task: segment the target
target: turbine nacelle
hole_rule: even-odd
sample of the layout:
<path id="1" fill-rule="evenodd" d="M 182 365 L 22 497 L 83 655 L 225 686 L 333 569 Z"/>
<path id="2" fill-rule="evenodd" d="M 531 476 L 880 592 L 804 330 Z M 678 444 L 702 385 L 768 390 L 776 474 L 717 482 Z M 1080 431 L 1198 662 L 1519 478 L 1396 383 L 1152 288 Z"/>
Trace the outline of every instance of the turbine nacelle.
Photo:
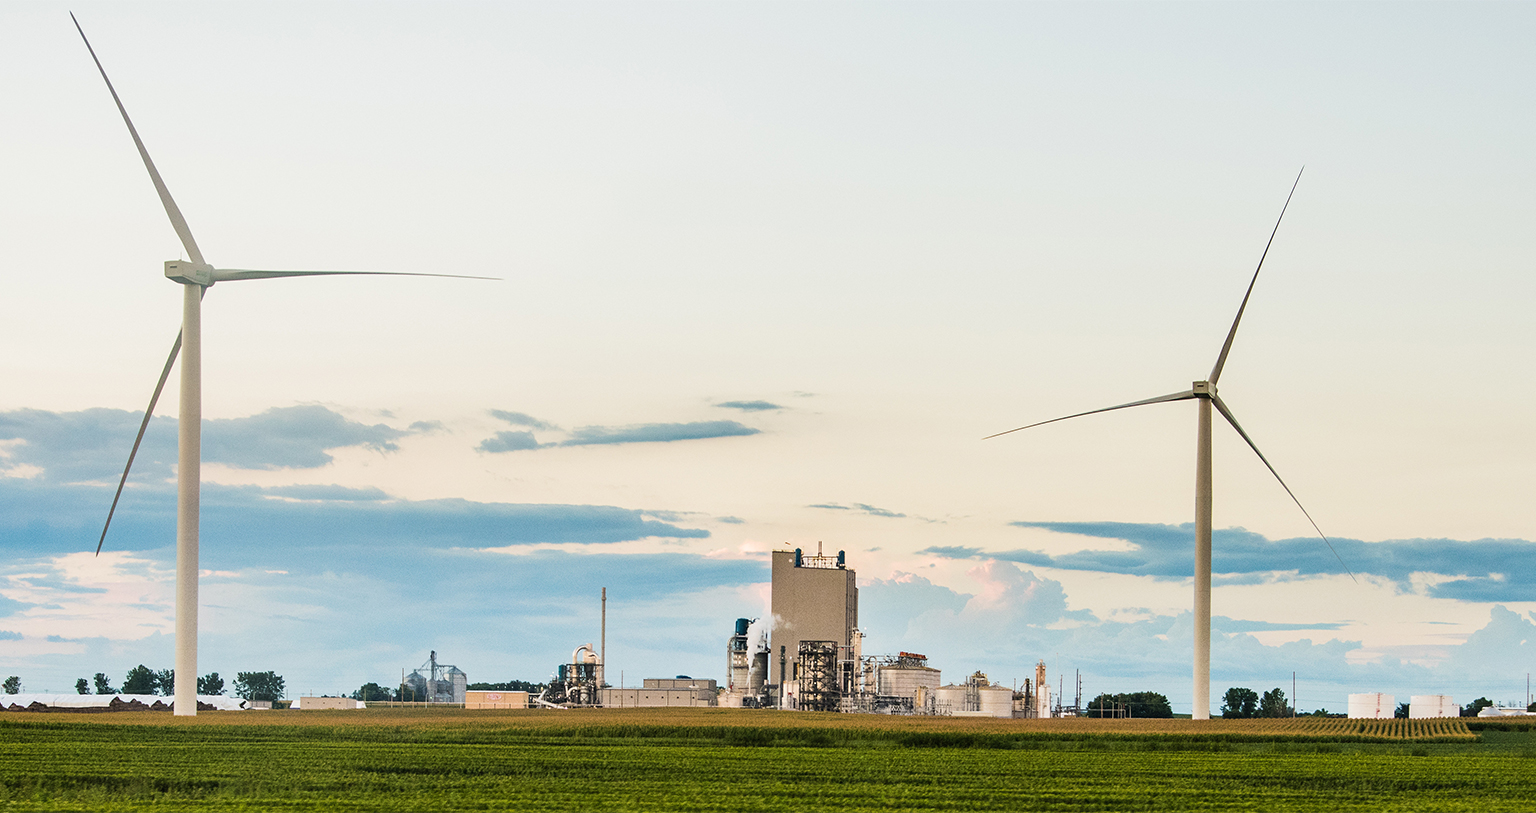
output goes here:
<path id="1" fill-rule="evenodd" d="M 1213 382 L 1207 381 L 1196 381 L 1192 383 L 1191 393 L 1194 397 L 1201 398 L 1214 398 L 1216 394 L 1216 386 Z"/>
<path id="2" fill-rule="evenodd" d="M 165 276 L 171 280 L 186 285 L 199 285 L 206 288 L 214 284 L 214 268 L 206 264 L 201 264 L 185 260 L 175 260 L 164 262 Z"/>

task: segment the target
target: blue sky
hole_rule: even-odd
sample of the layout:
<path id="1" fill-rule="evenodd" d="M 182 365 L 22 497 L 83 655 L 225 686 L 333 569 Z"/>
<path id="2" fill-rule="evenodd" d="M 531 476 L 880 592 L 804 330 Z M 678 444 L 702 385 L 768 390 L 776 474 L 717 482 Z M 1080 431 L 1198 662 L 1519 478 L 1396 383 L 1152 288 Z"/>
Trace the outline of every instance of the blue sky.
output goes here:
<path id="1" fill-rule="evenodd" d="M 1536 77 L 1523 55 L 1536 11 L 1512 4 L 331 4 L 18 3 L 0 9 L 0 83 L 7 105 L 0 301 L 23 303 L 0 326 L 0 670 L 35 688 L 67 689 L 79 675 L 169 664 L 176 380 L 150 430 L 102 557 L 90 558 L 121 462 L 179 321 L 179 294 L 160 271 L 181 250 L 66 12 L 77 12 L 210 262 L 224 267 L 415 271 L 497 276 L 502 282 L 331 278 L 218 284 L 205 300 L 204 662 L 210 670 L 276 669 L 305 691 L 392 681 L 434 649 L 478 679 L 538 678 L 596 633 L 597 591 L 608 586 L 612 672 L 716 675 L 731 620 L 767 614 L 767 551 L 823 543 L 858 567 L 871 649 L 926 651 L 947 674 L 1023 678 L 1042 657 L 1053 674 L 1082 668 L 1088 692 L 1158 690 L 1187 707 L 1194 407 L 1174 403 L 1084 418 L 983 442 L 980 437 L 1025 423 L 1181 389 L 1207 373 L 1296 170 L 1307 165 L 1221 380 L 1223 398 L 1332 540 L 1351 578 L 1239 437 L 1216 433 L 1216 686 L 1300 684 L 1302 706 L 1342 707 L 1349 690 L 1522 698 L 1536 601 L 1530 377 L 1536 358 L 1529 223 L 1536 212 Z"/>

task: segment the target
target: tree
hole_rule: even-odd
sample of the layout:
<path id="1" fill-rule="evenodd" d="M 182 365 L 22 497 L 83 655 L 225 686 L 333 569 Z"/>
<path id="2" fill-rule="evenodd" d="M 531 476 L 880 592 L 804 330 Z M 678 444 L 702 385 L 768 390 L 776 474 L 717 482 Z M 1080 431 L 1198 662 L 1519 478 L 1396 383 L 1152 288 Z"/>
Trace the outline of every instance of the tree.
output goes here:
<path id="1" fill-rule="evenodd" d="M 3 689 L 6 694 L 16 694 L 20 693 L 21 685 L 19 676 L 12 676 L 6 678 L 3 683 Z"/>
<path id="2" fill-rule="evenodd" d="M 225 682 L 216 671 L 206 675 L 198 678 L 197 685 L 197 693 L 200 695 L 223 695 Z"/>
<path id="3" fill-rule="evenodd" d="M 275 701 L 283 697 L 285 690 L 284 679 L 271 670 L 263 672 L 238 672 L 234 687 L 236 695 L 246 700 Z"/>
<path id="4" fill-rule="evenodd" d="M 491 683 L 485 682 L 469 684 L 466 690 L 485 691 L 524 691 L 533 694 L 537 694 L 545 689 L 548 684 L 536 683 L 520 680 L 513 680 L 500 683 Z"/>
<path id="5" fill-rule="evenodd" d="M 1410 712 L 1410 703 L 1399 703 L 1396 708 L 1394 715 L 1395 718 L 1401 719 L 1405 719 L 1409 718 Z"/>
<path id="6" fill-rule="evenodd" d="M 129 670 L 121 687 L 121 693 L 133 695 L 152 695 L 156 693 L 157 683 L 157 674 L 145 665 L 141 664 Z"/>
<path id="7" fill-rule="evenodd" d="M 175 669 L 158 670 L 155 674 L 156 693 L 163 696 L 173 696 L 175 685 Z"/>
<path id="8" fill-rule="evenodd" d="M 1482 709 L 1495 705 L 1492 701 L 1485 697 L 1480 697 L 1461 709 L 1460 717 L 1476 717 Z"/>
<path id="9" fill-rule="evenodd" d="M 1228 689 L 1224 695 L 1221 716 L 1227 719 L 1241 719 L 1258 717 L 1259 698 L 1258 694 L 1252 690 L 1244 687 L 1234 687 Z"/>
<path id="10" fill-rule="evenodd" d="M 81 678 L 76 681 L 75 687 L 78 695 L 83 695 L 90 694 L 89 681 L 85 678 Z"/>
<path id="11" fill-rule="evenodd" d="M 366 702 L 371 701 L 387 701 L 392 699 L 393 691 L 380 686 L 376 683 L 370 682 L 365 684 L 351 694 L 352 698 Z"/>
<path id="12" fill-rule="evenodd" d="M 99 672 L 93 676 L 95 693 L 100 695 L 117 694 L 116 690 L 112 687 L 107 676 L 103 673 Z"/>
<path id="13" fill-rule="evenodd" d="M 1291 711 L 1287 703 L 1286 696 L 1282 689 L 1276 687 L 1275 689 L 1265 692 L 1260 700 L 1259 715 L 1266 718 L 1285 717 L 1291 716 Z"/>
<path id="14" fill-rule="evenodd" d="M 1097 717 L 1101 715 L 1105 717 L 1115 716 L 1117 707 L 1124 715 L 1135 718 L 1172 718 L 1172 711 L 1169 702 L 1165 696 L 1154 692 L 1135 692 L 1118 694 L 1104 693 L 1093 699 L 1086 710 L 1089 716 Z"/>

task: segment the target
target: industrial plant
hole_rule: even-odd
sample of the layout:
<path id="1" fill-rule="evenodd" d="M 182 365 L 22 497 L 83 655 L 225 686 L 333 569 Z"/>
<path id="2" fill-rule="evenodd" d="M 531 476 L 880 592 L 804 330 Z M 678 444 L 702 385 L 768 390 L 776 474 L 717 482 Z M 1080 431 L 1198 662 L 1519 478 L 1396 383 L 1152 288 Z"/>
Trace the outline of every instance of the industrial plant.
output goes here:
<path id="1" fill-rule="evenodd" d="M 547 688 L 538 696 L 488 698 L 487 693 L 473 692 L 467 707 L 689 707 L 710 706 L 851 713 L 999 717 L 1042 717 L 1075 715 L 1080 702 L 1069 708 L 1053 707 L 1043 660 L 1037 664 L 1035 676 L 1018 688 L 995 684 L 978 670 L 955 684 L 943 684 L 941 671 L 923 654 L 901 651 L 891 654 L 865 653 L 865 636 L 859 627 L 857 577 L 842 551 L 826 556 L 819 545 L 814 556 L 801 549 L 771 553 L 771 617 L 767 619 L 737 618 L 725 642 L 725 683 L 687 676 L 644 678 L 640 687 L 612 687 L 602 680 L 604 657 L 591 643 L 579 645 L 566 663 L 558 664 Z M 602 633 L 606 638 L 606 589 Z"/>

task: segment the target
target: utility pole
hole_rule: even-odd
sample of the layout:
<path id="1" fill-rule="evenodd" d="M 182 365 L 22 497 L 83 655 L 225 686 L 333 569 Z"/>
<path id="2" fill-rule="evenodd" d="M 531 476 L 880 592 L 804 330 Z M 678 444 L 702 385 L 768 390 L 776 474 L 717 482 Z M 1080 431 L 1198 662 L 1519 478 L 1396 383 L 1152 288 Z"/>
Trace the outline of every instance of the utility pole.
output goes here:
<path id="1" fill-rule="evenodd" d="M 1296 674 L 1293 670 L 1293 692 L 1291 697 L 1292 701 L 1292 716 L 1293 718 L 1297 716 L 1297 698 L 1296 693 L 1297 691 Z"/>
<path id="2" fill-rule="evenodd" d="M 600 639 L 600 652 L 597 681 L 598 689 L 602 688 L 604 681 L 606 669 L 606 587 L 602 587 L 601 596 L 601 616 Z"/>

